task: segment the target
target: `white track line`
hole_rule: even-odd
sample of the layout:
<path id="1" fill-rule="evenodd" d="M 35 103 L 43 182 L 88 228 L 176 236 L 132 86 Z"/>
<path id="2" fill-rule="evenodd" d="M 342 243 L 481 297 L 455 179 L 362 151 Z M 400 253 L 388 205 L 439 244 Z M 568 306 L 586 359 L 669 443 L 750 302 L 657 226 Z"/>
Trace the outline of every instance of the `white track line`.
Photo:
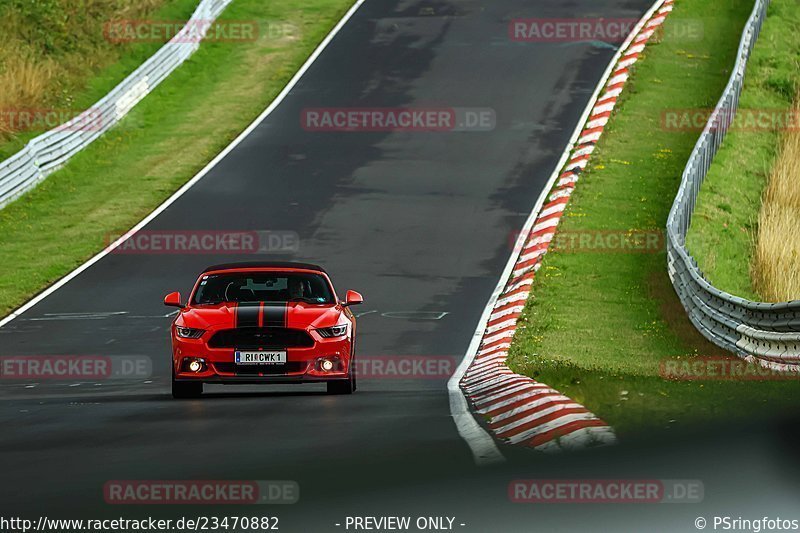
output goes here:
<path id="1" fill-rule="evenodd" d="M 149 223 L 169 207 L 199 181 L 245 139 L 255 128 L 261 124 L 284 99 L 346 23 L 355 13 L 365 0 L 357 0 L 353 5 L 319 45 L 281 92 L 259 116 L 230 144 L 197 174 L 151 213 L 123 236 L 80 266 L 36 296 L 6 317 L 0 321 L 0 327 L 4 326 L 27 311 L 62 287 L 99 261 Z"/>

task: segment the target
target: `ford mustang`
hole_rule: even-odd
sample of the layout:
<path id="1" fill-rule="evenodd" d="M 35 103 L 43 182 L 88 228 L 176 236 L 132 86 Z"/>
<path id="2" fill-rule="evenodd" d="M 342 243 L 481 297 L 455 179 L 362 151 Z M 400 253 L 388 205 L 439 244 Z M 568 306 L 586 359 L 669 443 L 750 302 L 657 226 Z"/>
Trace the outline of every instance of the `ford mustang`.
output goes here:
<path id="1" fill-rule="evenodd" d="M 326 382 L 329 394 L 351 394 L 357 387 L 354 361 L 356 320 L 349 306 L 362 303 L 363 297 L 355 291 L 347 291 L 344 302 L 338 299 L 327 273 L 319 266 L 301 263 L 265 262 L 228 264 L 209 267 L 201 273 L 186 303 L 182 302 L 180 293 L 174 292 L 165 296 L 164 305 L 180 308 L 171 328 L 172 352 L 172 393 L 175 398 L 199 397 L 205 383 L 230 384 Z"/>

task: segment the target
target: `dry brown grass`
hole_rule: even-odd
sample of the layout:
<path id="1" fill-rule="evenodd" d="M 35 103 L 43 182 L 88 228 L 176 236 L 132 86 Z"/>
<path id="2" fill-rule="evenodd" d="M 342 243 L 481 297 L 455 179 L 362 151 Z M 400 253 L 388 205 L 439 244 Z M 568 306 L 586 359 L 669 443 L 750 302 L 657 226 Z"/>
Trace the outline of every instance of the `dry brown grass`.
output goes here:
<path id="1" fill-rule="evenodd" d="M 800 131 L 796 128 L 786 133 L 763 196 L 751 275 L 756 290 L 766 301 L 777 302 L 795 300 L 800 300 Z M 800 116 L 800 94 L 794 109 L 795 117 Z"/>
<path id="2" fill-rule="evenodd" d="M 29 54 L 21 55 L 12 55 L 6 54 L 0 61 L 3 66 L 0 76 L 0 84 L 5 90 L 0 93 L 0 111 L 11 111 L 23 108 L 35 108 L 43 106 L 50 98 L 48 93 L 53 87 L 53 78 L 58 69 L 52 60 L 48 59 L 35 60 Z M 5 120 L 5 113 L 0 121 L 0 135 L 11 135 L 16 133 L 17 126 L 10 120 Z"/>

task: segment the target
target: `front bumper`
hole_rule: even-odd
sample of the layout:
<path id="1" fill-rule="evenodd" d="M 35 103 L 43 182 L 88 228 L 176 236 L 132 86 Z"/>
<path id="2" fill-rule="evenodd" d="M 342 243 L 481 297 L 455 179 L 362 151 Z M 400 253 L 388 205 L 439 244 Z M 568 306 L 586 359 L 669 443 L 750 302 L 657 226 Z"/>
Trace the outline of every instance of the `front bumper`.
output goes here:
<path id="1" fill-rule="evenodd" d="M 176 377 L 174 381 L 185 382 L 198 382 L 206 384 L 233 385 L 264 384 L 297 384 L 328 383 L 334 381 L 344 381 L 348 379 L 347 375 L 315 377 L 310 377 L 302 376 L 298 377 L 292 376 L 274 376 L 214 376 L 206 378 L 190 377 Z"/>
<path id="2" fill-rule="evenodd" d="M 234 358 L 235 348 L 211 348 L 205 343 L 204 337 L 200 339 L 184 339 L 173 335 L 173 375 L 176 381 L 228 384 L 277 383 L 316 383 L 348 379 L 351 364 L 352 344 L 350 337 L 331 339 L 316 339 L 313 347 L 293 348 L 265 348 L 264 351 L 285 350 L 287 355 L 285 364 L 262 365 L 237 365 Z M 334 368 L 328 372 L 322 369 L 320 363 L 321 359 L 328 359 L 335 362 Z M 187 363 L 193 360 L 202 361 L 202 371 L 190 371 Z"/>

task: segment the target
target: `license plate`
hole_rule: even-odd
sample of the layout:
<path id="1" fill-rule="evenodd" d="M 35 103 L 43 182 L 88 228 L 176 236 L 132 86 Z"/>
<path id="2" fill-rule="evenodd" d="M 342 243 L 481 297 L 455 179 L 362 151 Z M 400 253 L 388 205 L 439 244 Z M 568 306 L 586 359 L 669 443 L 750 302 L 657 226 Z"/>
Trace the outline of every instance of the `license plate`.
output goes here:
<path id="1" fill-rule="evenodd" d="M 235 363 L 240 365 L 255 364 L 285 364 L 287 360 L 286 353 L 285 351 L 257 351 L 253 352 L 249 351 L 235 351 Z"/>

